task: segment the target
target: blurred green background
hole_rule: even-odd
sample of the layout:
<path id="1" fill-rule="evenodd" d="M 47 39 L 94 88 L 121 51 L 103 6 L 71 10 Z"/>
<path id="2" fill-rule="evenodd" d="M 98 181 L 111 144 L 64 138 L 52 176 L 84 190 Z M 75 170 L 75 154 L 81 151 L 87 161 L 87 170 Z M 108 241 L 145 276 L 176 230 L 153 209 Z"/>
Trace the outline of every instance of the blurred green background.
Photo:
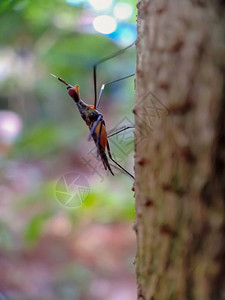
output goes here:
<path id="1" fill-rule="evenodd" d="M 133 263 L 135 252 L 135 238 L 132 228 L 134 217 L 134 201 L 132 189 L 133 180 L 114 167 L 115 177 L 104 171 L 101 161 L 96 158 L 95 143 L 87 141 L 89 130 L 80 116 L 76 106 L 67 93 L 65 86 L 49 74 L 54 73 L 73 85 L 80 84 L 80 96 L 87 104 L 94 104 L 93 63 L 132 43 L 136 38 L 136 1 L 94 0 L 87 1 L 63 0 L 1 0 L 0 6 L 0 196 L 0 299 L 21 300 L 81 300 L 91 299 L 136 300 L 135 273 Z M 133 124 L 132 109 L 134 105 L 134 76 L 106 87 L 98 110 L 103 113 L 108 132 Z M 135 46 L 123 54 L 100 65 L 97 70 L 98 91 L 103 84 L 135 72 Z M 111 150 L 114 158 L 133 174 L 133 131 L 129 130 L 110 139 Z M 101 19 L 102 14 L 112 18 Z"/>

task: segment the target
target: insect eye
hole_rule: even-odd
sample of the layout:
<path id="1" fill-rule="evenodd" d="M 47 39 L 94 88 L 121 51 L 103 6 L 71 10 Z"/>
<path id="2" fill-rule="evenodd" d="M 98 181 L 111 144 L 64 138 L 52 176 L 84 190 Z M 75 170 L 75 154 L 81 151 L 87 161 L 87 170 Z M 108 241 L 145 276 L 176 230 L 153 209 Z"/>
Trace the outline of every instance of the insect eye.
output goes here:
<path id="1" fill-rule="evenodd" d="M 69 87 L 68 89 L 68 93 L 75 102 L 79 102 L 79 96 L 73 87 Z"/>
<path id="2" fill-rule="evenodd" d="M 69 87 L 67 87 L 68 92 L 71 97 L 73 97 L 76 93 L 74 89 L 75 88 Z"/>

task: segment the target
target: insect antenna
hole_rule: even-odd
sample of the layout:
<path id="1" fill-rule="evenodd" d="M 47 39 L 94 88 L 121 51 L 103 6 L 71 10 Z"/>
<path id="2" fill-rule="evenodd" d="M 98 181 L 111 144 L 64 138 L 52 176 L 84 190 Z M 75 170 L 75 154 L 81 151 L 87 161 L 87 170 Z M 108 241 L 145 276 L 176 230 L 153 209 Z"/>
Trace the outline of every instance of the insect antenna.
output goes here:
<path id="1" fill-rule="evenodd" d="M 51 73 L 49 74 L 56 78 L 67 86 L 69 86 L 69 84 L 64 80 L 62 78 L 58 77 L 55 75 Z"/>

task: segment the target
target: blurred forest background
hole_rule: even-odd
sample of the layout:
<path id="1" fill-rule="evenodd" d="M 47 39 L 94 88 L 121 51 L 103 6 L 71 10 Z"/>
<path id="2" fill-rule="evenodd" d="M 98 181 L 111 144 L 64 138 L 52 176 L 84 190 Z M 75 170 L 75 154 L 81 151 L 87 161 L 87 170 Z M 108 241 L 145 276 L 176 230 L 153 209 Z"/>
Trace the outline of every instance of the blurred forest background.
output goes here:
<path id="1" fill-rule="evenodd" d="M 134 201 L 132 189 L 133 180 L 113 167 L 115 177 L 104 171 L 101 161 L 97 160 L 94 143 L 87 141 L 89 130 L 80 116 L 76 106 L 67 93 L 66 87 L 49 74 L 55 74 L 73 85 L 80 84 L 80 96 L 86 103 L 93 104 L 94 99 L 93 76 L 93 63 L 130 44 L 136 39 L 136 1 L 96 0 L 87 1 L 63 0 L 0 0 L 0 7 L 0 208 L 0 299 L 20 300 L 84 300 L 88 299 L 127 300 L 136 299 L 135 274 L 133 263 L 135 252 L 135 238 L 132 228 L 134 217 Z M 132 109 L 134 101 L 134 77 L 106 86 L 99 109 L 103 113 L 108 131 L 114 130 L 133 123 Z M 100 65 L 97 70 L 98 91 L 102 84 L 135 72 L 135 46 L 123 54 Z M 133 129 L 110 138 L 112 154 L 116 160 L 133 174 Z"/>

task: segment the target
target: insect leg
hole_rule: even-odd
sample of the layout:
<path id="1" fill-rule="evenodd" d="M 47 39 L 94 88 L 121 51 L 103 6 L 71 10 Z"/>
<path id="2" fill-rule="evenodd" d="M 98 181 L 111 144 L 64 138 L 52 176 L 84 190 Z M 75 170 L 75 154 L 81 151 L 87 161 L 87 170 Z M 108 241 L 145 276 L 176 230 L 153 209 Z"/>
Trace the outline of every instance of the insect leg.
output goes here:
<path id="1" fill-rule="evenodd" d="M 135 180 L 135 177 L 125 169 L 118 163 L 113 159 L 111 153 L 108 141 L 107 142 L 107 147 L 109 158 L 121 169 L 128 175 L 133 179 Z"/>
<path id="2" fill-rule="evenodd" d="M 89 134 L 88 140 L 90 141 L 91 138 L 98 124 L 102 119 L 103 118 L 102 115 L 99 115 L 99 116 L 92 127 Z"/>
<path id="3" fill-rule="evenodd" d="M 134 126 L 129 126 L 122 128 L 115 132 L 111 134 L 107 135 L 108 138 L 113 136 L 128 129 L 135 128 Z"/>
<path id="4" fill-rule="evenodd" d="M 98 65 L 104 62 L 121 54 L 125 51 L 131 47 L 136 43 L 134 41 L 133 43 L 126 47 L 116 52 L 111 55 L 104 58 L 100 60 L 96 63 L 95 64 L 93 68 L 94 87 L 94 108 L 96 108 L 97 100 L 97 79 L 96 70 Z"/>
<path id="5" fill-rule="evenodd" d="M 135 73 L 132 74 L 121 78 L 120 78 L 116 80 L 114 80 L 104 84 L 102 84 L 100 91 L 100 92 L 97 104 L 96 103 L 96 108 L 98 108 L 101 98 L 103 91 L 106 85 L 109 85 L 116 82 L 129 78 L 135 75 Z"/>

